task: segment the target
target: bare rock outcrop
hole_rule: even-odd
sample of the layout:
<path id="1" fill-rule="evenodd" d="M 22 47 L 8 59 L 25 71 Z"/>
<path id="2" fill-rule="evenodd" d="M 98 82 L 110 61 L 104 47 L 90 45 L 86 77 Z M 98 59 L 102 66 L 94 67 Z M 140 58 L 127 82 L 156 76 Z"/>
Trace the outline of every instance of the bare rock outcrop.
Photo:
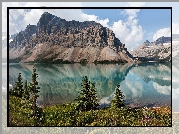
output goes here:
<path id="1" fill-rule="evenodd" d="M 36 27 L 36 25 L 28 25 L 25 30 L 18 33 L 10 43 L 9 46 L 10 51 L 9 52 L 9 57 L 11 61 L 28 62 L 32 61 L 36 61 L 40 62 L 51 60 L 51 61 L 64 60 L 72 62 L 79 62 L 84 59 L 88 62 L 100 61 L 105 60 L 114 60 L 118 61 L 118 60 L 126 62 L 132 62 L 133 58 L 131 54 L 126 49 L 124 44 L 121 43 L 119 39 L 115 37 L 113 31 L 108 28 L 104 27 L 100 24 L 93 21 L 87 21 L 81 22 L 73 20 L 71 21 L 67 21 L 51 14 L 46 12 L 41 15 Z"/>
<path id="2" fill-rule="evenodd" d="M 162 37 L 153 42 L 149 42 L 148 40 L 146 41 L 140 46 L 135 50 L 134 50 L 130 52 L 134 58 L 140 61 L 153 61 L 166 62 L 171 61 L 171 37 Z"/>

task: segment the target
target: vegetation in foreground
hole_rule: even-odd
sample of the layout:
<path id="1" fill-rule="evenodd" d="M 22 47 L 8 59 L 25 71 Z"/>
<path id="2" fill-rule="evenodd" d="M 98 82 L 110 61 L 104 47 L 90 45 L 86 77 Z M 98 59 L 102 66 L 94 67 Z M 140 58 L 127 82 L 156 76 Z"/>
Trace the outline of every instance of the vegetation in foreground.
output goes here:
<path id="1" fill-rule="evenodd" d="M 105 108 L 98 108 L 99 104 L 98 105 L 98 100 L 96 95 L 95 84 L 90 82 L 86 76 L 83 79 L 81 84 L 82 88 L 80 93 L 78 97 L 76 98 L 74 103 L 69 103 L 61 104 L 53 106 L 47 106 L 41 109 L 36 103 L 37 99 L 39 90 L 38 83 L 36 79 L 38 75 L 35 68 L 34 66 L 32 76 L 32 82 L 28 84 L 26 80 L 24 87 L 22 81 L 21 74 L 19 74 L 15 87 L 9 91 L 9 126 L 171 126 L 171 107 L 151 108 L 135 108 L 137 109 L 125 107 L 123 99 L 124 97 L 120 89 L 120 85 L 117 85 L 115 94 L 113 99 L 111 102 L 111 107 Z"/>

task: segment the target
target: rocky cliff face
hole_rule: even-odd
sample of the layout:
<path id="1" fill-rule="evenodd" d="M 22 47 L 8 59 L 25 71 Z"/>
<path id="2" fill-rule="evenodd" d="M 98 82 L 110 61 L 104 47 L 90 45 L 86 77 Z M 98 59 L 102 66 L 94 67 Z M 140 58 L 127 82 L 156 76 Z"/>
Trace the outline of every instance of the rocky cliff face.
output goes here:
<path id="1" fill-rule="evenodd" d="M 156 45 L 162 45 L 166 43 L 171 43 L 171 37 L 165 37 L 163 36 L 159 38 L 154 42 L 155 44 Z"/>
<path id="2" fill-rule="evenodd" d="M 142 61 L 158 61 L 162 62 L 171 61 L 171 37 L 162 37 L 153 42 L 149 42 L 148 40 L 146 41 L 140 46 L 135 50 L 134 50 L 130 52 L 133 56 L 133 57 L 137 58 Z"/>
<path id="3" fill-rule="evenodd" d="M 24 31 L 19 32 L 14 38 L 13 41 L 11 41 L 9 45 L 9 49 L 21 47 L 21 48 L 25 46 L 29 43 L 30 39 L 31 38 L 33 34 L 35 34 L 37 30 L 37 26 L 33 25 L 31 25 L 29 24 Z"/>
<path id="4" fill-rule="evenodd" d="M 21 32 L 10 42 L 9 47 L 10 50 L 9 55 L 9 59 L 22 62 L 38 61 L 39 62 L 44 60 L 46 61 L 50 60 L 55 61 L 63 59 L 63 60 L 67 60 L 71 62 L 79 62 L 84 59 L 88 62 L 100 61 L 105 60 L 124 61 L 131 62 L 133 61 L 132 57 L 125 47 L 125 45 L 121 43 L 119 39 L 116 38 L 114 33 L 108 28 L 104 27 L 100 24 L 93 21 L 88 21 L 82 22 L 71 20 L 73 21 L 67 21 L 49 13 L 45 12 L 41 16 L 37 25 L 38 26 L 32 25 L 28 25 L 25 30 Z"/>

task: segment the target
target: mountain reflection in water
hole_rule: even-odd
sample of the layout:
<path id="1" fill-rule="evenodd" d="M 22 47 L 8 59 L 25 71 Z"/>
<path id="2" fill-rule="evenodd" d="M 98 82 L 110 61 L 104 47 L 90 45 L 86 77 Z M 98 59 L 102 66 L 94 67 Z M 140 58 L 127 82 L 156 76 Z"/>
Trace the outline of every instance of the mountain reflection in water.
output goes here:
<path id="1" fill-rule="evenodd" d="M 96 65 L 94 64 L 89 64 L 85 65 L 77 64 L 36 64 L 37 71 L 38 75 L 37 81 L 39 82 L 39 86 L 41 87 L 38 100 L 38 103 L 42 105 L 50 105 L 67 102 L 72 102 L 78 95 L 81 89 L 81 83 L 84 76 L 87 76 L 91 82 L 94 82 L 96 87 L 97 92 L 97 96 L 101 105 L 108 105 L 113 97 L 117 83 L 120 83 L 120 87 L 125 96 L 125 104 L 132 107 L 138 107 L 149 106 L 147 107 L 156 106 L 171 106 L 171 64 L 147 63 L 143 64 L 140 64 L 137 66 L 129 64 L 117 65 L 119 64 L 107 64 L 109 65 L 101 64 Z M 22 73 L 21 74 L 24 81 L 27 79 L 30 83 L 31 79 L 31 75 L 33 67 L 33 64 L 9 64 L 9 83 L 14 85 L 17 79 L 18 73 Z"/>

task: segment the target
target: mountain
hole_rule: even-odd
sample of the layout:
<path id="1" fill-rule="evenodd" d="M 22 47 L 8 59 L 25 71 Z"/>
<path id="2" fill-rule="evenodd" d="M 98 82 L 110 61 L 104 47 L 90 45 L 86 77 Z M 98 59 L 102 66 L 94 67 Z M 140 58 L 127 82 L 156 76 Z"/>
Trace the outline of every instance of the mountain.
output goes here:
<path id="1" fill-rule="evenodd" d="M 173 34 L 172 37 L 172 62 L 179 62 L 179 34 Z"/>
<path id="2" fill-rule="evenodd" d="M 159 38 L 154 42 L 155 44 L 156 45 L 164 45 L 166 43 L 171 43 L 171 37 L 165 37 L 163 36 Z"/>
<path id="3" fill-rule="evenodd" d="M 130 53 L 131 53 L 133 57 L 137 58 L 142 61 L 157 61 L 162 62 L 171 61 L 171 37 L 165 37 L 163 36 L 157 39 L 157 40 L 153 42 L 149 42 L 148 40 L 144 42 L 144 43 L 135 50 L 131 51 Z"/>
<path id="4" fill-rule="evenodd" d="M 89 63 L 94 62 L 112 61 L 119 62 L 133 62 L 133 58 L 131 54 L 127 50 L 127 48 L 125 48 L 125 44 L 121 43 L 119 39 L 115 37 L 113 31 L 106 27 L 104 27 L 99 23 L 94 22 L 96 21 L 87 21 L 81 22 L 73 20 L 71 21 L 67 21 L 59 17 L 53 15 L 45 11 L 41 16 L 37 24 L 38 25 L 28 25 L 24 31 L 19 32 L 9 44 L 9 56 L 10 62 L 82 62 L 84 61 Z"/>
<path id="5" fill-rule="evenodd" d="M 7 33 L 6 32 L 2 32 L 2 63 L 6 63 L 7 61 Z M 9 37 L 9 41 L 10 43 L 17 34 L 13 34 L 15 35 L 10 35 Z"/>
<path id="6" fill-rule="evenodd" d="M 179 41 L 179 34 L 172 34 L 172 41 Z"/>

